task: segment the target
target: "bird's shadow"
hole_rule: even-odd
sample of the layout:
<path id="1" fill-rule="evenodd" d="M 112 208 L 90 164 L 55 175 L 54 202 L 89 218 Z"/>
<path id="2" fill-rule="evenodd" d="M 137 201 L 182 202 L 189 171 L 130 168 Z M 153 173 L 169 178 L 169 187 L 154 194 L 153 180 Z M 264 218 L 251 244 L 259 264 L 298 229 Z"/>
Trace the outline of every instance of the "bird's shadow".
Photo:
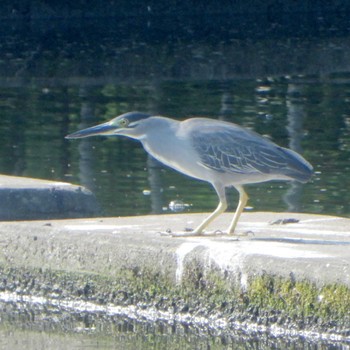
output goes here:
<path id="1" fill-rule="evenodd" d="M 259 237 L 253 237 L 249 240 L 256 241 L 275 242 L 284 243 L 295 244 L 316 245 L 349 245 L 350 247 L 350 241 L 325 240 L 319 239 L 311 239 L 295 238 L 291 238 Z"/>

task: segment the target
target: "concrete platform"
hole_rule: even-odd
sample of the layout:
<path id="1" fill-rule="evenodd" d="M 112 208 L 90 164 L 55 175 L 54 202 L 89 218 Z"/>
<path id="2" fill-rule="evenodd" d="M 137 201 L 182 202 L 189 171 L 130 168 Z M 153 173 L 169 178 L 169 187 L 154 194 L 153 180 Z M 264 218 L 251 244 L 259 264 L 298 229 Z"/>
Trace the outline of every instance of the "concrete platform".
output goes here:
<path id="1" fill-rule="evenodd" d="M 100 209 L 96 199 L 92 192 L 81 186 L 78 186 L 63 182 L 50 181 L 23 177 L 0 175 L 0 220 L 29 220 L 48 219 L 71 218 L 92 217 L 100 214 Z"/>
<path id="2" fill-rule="evenodd" d="M 265 325 L 323 332 L 350 340 L 350 219 L 337 217 L 290 213 L 244 213 L 238 227 L 238 233 L 248 232 L 248 236 L 230 238 L 226 236 L 178 238 L 163 236 L 159 233 L 169 228 L 173 231 L 179 231 L 186 227 L 193 227 L 203 219 L 204 214 L 154 216 L 0 223 L 1 250 L 0 255 L 0 290 L 4 293 L 12 293 L 34 297 L 42 297 L 46 300 L 73 300 L 125 307 L 132 305 L 140 310 L 151 309 L 164 318 L 164 311 L 170 317 L 187 314 L 192 323 L 199 317 L 224 321 L 228 324 L 247 321 Z M 225 229 L 231 218 L 231 214 L 225 214 L 216 221 L 215 228 Z"/>

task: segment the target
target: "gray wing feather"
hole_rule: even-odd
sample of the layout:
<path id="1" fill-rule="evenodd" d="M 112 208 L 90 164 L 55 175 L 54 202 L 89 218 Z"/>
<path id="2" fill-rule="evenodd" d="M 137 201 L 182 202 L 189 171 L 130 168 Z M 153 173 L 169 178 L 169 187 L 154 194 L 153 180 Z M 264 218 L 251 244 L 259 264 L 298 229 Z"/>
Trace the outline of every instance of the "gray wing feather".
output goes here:
<path id="1" fill-rule="evenodd" d="M 192 135 L 193 144 L 200 157 L 200 163 L 206 167 L 210 168 L 219 172 L 230 172 L 240 174 L 273 173 L 277 173 L 288 166 L 288 161 L 284 155 L 282 148 L 256 134 L 239 129 L 237 130 L 224 130 L 212 132 L 197 132 Z"/>

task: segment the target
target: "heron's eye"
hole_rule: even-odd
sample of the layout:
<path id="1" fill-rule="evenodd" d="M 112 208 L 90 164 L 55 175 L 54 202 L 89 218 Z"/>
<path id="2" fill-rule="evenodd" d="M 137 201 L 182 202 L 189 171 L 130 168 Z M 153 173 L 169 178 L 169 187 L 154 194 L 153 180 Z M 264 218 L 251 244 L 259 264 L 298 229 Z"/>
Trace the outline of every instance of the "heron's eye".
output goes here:
<path id="1" fill-rule="evenodd" d="M 122 127 L 127 127 L 129 123 L 129 121 L 125 118 L 121 119 L 119 122 L 119 126 Z"/>

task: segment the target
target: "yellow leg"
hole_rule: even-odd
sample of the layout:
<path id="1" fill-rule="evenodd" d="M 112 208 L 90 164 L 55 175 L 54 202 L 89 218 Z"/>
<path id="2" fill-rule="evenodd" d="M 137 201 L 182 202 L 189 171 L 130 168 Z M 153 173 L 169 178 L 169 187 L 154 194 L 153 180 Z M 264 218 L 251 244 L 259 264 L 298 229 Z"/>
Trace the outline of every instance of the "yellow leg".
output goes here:
<path id="1" fill-rule="evenodd" d="M 183 237 L 198 236 L 203 235 L 203 232 L 208 225 L 227 209 L 227 200 L 226 198 L 225 187 L 215 186 L 214 187 L 219 197 L 219 204 L 215 211 L 204 220 L 194 231 L 190 232 L 176 234 L 172 234 L 173 237 Z M 238 205 L 235 214 L 231 223 L 228 230 L 228 235 L 233 235 L 236 226 L 242 212 L 249 198 L 245 191 L 244 191 L 243 187 L 240 186 L 235 188 L 238 190 L 240 196 Z"/>
<path id="2" fill-rule="evenodd" d="M 225 187 L 218 185 L 214 185 L 214 189 L 215 189 L 218 195 L 219 199 L 219 203 L 217 207 L 214 212 L 205 219 L 194 231 L 171 235 L 174 237 L 181 237 L 198 236 L 202 235 L 205 228 L 216 218 L 227 209 L 227 203 L 226 196 Z"/>
<path id="3" fill-rule="evenodd" d="M 233 235 L 237 224 L 241 214 L 243 212 L 244 208 L 246 205 L 249 198 L 245 191 L 244 191 L 243 187 L 236 187 L 236 188 L 238 191 L 240 196 L 238 205 L 232 221 L 228 229 L 228 235 Z"/>
<path id="4" fill-rule="evenodd" d="M 227 209 L 227 203 L 226 198 L 220 198 L 220 201 L 218 206 L 215 211 L 202 222 L 191 234 L 196 235 L 201 235 L 203 231 L 210 223 Z"/>

